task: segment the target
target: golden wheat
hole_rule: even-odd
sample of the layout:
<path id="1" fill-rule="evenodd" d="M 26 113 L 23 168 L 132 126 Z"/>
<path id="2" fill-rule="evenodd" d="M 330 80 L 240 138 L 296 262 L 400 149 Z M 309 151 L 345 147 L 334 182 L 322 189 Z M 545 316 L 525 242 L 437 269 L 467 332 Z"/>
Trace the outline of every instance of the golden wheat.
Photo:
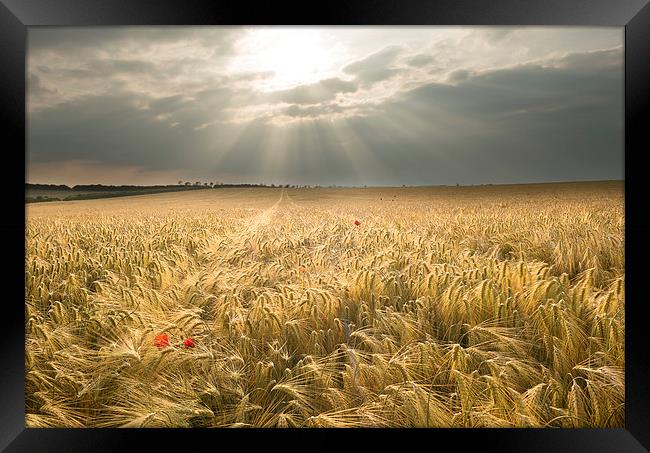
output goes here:
<path id="1" fill-rule="evenodd" d="M 359 427 L 623 427 L 624 421 L 624 224 L 622 183 L 592 183 L 502 187 L 382 189 L 220 189 L 113 199 L 29 205 L 27 214 L 25 296 L 27 426 L 33 427 Z M 158 350 L 153 339 L 165 332 L 171 345 Z M 181 341 L 193 337 L 195 348 L 186 348 Z"/>

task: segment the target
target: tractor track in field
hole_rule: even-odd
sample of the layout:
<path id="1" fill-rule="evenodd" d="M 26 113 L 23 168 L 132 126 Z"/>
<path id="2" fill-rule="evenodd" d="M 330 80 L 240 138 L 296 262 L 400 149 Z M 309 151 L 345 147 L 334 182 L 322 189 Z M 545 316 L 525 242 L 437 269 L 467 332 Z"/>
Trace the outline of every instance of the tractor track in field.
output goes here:
<path id="1" fill-rule="evenodd" d="M 282 208 L 282 205 L 290 202 L 297 206 L 288 196 L 286 189 L 283 189 L 277 201 L 266 209 L 251 218 L 246 220 L 247 224 L 241 231 L 217 238 L 210 239 L 207 245 L 200 253 L 197 257 L 193 266 L 194 270 L 190 271 L 186 276 L 179 279 L 169 286 L 180 285 L 180 288 L 196 284 L 204 273 L 216 268 L 223 263 L 219 256 L 223 251 L 224 245 L 231 249 L 236 249 L 241 247 L 251 238 L 270 223 Z M 202 257 L 205 261 L 201 262 Z"/>

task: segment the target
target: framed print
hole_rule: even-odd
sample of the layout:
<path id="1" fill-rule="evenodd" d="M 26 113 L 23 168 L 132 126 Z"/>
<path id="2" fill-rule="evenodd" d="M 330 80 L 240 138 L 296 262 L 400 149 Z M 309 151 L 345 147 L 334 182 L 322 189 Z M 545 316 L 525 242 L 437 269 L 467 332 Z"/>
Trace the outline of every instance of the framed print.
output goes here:
<path id="1" fill-rule="evenodd" d="M 170 441 L 243 442 L 249 429 L 261 441 L 290 442 L 363 435 L 372 441 L 415 435 L 418 441 L 517 451 L 647 451 L 649 414 L 640 261 L 646 256 L 643 184 L 648 141 L 642 119 L 648 108 L 650 6 L 645 1 L 495 2 L 340 2 L 304 11 L 280 5 L 255 7 L 224 2 L 136 2 L 123 9 L 115 2 L 4 2 L 1 6 L 2 116 L 11 166 L 5 228 L 8 254 L 2 382 L 4 410 L 0 415 L 0 445 L 8 451 L 71 451 L 131 449 L 142 439 L 149 448 L 165 448 Z"/>

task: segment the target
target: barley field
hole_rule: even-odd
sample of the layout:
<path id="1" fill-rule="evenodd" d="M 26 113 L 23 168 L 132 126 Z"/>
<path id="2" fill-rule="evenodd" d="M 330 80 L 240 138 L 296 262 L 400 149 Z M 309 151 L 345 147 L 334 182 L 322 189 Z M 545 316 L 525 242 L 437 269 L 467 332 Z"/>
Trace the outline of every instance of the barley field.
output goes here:
<path id="1" fill-rule="evenodd" d="M 33 204 L 27 207 L 25 279 L 26 424 L 30 427 L 624 427 L 624 195 L 622 182 L 505 186 L 341 189 L 218 189 L 95 200 Z"/>

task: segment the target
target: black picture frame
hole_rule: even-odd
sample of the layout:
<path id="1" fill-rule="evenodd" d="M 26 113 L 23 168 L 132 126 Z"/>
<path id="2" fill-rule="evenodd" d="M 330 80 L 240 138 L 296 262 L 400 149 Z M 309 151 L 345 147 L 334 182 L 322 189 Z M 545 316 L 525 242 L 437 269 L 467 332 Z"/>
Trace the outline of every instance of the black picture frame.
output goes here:
<path id="1" fill-rule="evenodd" d="M 21 284 L 25 271 L 17 262 L 24 259 L 25 217 L 24 190 L 26 144 L 25 125 L 25 61 L 27 26 L 186 25 L 270 25 L 539 25 L 616 26 L 625 28 L 625 140 L 626 290 L 628 303 L 626 307 L 626 420 L 624 429 L 444 429 L 408 431 L 408 444 L 420 442 L 427 448 L 443 448 L 444 442 L 465 449 L 476 448 L 482 451 L 639 452 L 650 450 L 650 358 L 645 349 L 642 285 L 650 222 L 644 212 L 644 189 L 650 143 L 643 119 L 648 117 L 650 90 L 650 6 L 647 0 L 449 0 L 433 2 L 410 0 L 332 0 L 315 5 L 309 2 L 298 4 L 258 3 L 226 1 L 139 0 L 0 0 L 0 124 L 4 131 L 2 136 L 6 191 L 1 226 L 6 259 L 5 284 L 11 291 L 4 296 L 0 341 L 1 369 L 0 448 L 9 451 L 120 451 L 141 450 L 140 441 L 144 441 L 146 451 L 178 444 L 188 447 L 203 440 L 215 448 L 223 448 L 225 441 L 245 442 L 249 447 L 252 440 L 281 435 L 283 444 L 300 448 L 360 448 L 353 443 L 339 443 L 331 435 L 356 436 L 360 431 L 366 434 L 363 446 L 403 439 L 393 430 L 375 429 L 368 436 L 366 430 L 292 430 L 287 435 L 274 430 L 253 430 L 253 437 L 239 430 L 122 429 L 25 429 L 24 392 L 24 315 Z M 323 442 L 306 441 L 315 436 L 323 436 Z"/>

